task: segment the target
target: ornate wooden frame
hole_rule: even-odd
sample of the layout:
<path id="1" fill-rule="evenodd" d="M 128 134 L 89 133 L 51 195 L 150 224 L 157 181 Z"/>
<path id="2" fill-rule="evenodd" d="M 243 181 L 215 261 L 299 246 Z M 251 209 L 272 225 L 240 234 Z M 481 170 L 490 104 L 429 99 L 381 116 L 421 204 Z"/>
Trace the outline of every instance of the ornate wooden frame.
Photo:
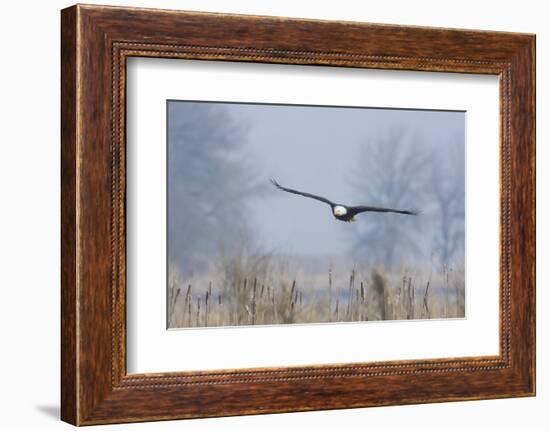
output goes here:
<path id="1" fill-rule="evenodd" d="M 61 41 L 62 201 L 62 337 L 61 419 L 76 425 L 343 408 L 535 395 L 535 35 L 366 24 L 112 7 L 76 5 L 62 11 Z M 130 375 L 126 374 L 125 329 L 125 67 L 128 56 L 136 56 L 351 67 L 492 74 L 500 76 L 501 170 L 500 355 L 492 357 L 466 357 L 429 360 L 256 369 Z"/>

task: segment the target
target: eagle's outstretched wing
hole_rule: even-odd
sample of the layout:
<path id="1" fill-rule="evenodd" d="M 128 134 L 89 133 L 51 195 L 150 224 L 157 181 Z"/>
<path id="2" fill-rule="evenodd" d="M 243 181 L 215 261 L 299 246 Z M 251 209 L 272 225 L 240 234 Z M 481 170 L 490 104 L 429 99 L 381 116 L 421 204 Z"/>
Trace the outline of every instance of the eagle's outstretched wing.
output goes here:
<path id="1" fill-rule="evenodd" d="M 325 203 L 331 206 L 335 205 L 334 204 L 334 203 L 327 199 L 323 197 L 300 191 L 283 187 L 277 181 L 273 179 L 269 180 L 279 189 L 284 191 L 287 192 L 303 196 L 305 197 L 314 199 Z"/>
<path id="2" fill-rule="evenodd" d="M 368 206 L 353 206 L 348 208 L 348 213 L 353 216 L 360 213 L 365 212 L 388 212 L 409 215 L 418 215 L 418 211 L 400 210 L 380 207 Z"/>

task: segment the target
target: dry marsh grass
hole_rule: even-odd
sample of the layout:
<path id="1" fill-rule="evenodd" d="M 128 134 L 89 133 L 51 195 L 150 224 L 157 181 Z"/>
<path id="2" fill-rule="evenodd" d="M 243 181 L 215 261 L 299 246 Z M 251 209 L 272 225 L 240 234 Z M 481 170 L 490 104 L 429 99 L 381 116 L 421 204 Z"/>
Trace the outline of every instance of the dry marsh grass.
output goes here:
<path id="1" fill-rule="evenodd" d="M 460 267 L 456 268 L 443 267 L 439 272 L 430 271 L 420 272 L 405 268 L 389 271 L 383 268 L 355 267 L 345 271 L 340 268 L 329 268 L 324 275 L 301 277 L 292 274 L 287 265 L 269 256 L 260 256 L 255 258 L 224 260 L 216 272 L 209 272 L 199 277 L 191 277 L 187 280 L 180 276 L 171 277 L 168 288 L 168 327 L 172 328 L 311 323 L 446 318 L 459 318 L 465 315 L 464 269 Z"/>

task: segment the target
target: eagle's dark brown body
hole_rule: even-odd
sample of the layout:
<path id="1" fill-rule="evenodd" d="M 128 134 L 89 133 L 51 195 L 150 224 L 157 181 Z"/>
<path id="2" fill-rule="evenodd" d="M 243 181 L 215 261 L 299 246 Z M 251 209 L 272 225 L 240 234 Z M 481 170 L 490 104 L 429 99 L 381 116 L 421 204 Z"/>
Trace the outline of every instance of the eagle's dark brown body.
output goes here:
<path id="1" fill-rule="evenodd" d="M 330 205 L 334 217 L 338 220 L 346 222 L 350 222 L 355 221 L 355 215 L 365 212 L 377 212 L 394 213 L 408 215 L 417 215 L 416 211 L 402 210 L 370 206 L 349 206 L 335 203 L 323 197 L 281 186 L 276 180 L 271 179 L 271 182 L 279 189 L 286 192 L 314 199 Z"/>

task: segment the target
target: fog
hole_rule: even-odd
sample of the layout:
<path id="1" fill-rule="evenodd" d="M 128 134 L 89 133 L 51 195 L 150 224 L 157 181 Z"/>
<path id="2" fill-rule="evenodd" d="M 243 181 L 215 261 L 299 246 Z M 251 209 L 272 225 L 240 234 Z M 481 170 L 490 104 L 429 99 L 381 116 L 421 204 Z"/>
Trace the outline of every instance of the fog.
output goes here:
<path id="1" fill-rule="evenodd" d="M 304 259 L 361 259 L 388 267 L 405 263 L 423 266 L 464 261 L 465 149 L 465 112 L 362 108 L 324 107 L 168 101 L 168 262 L 182 272 L 199 271 L 220 253 L 246 245 L 247 253 L 267 253 Z M 277 190 L 268 181 L 273 177 L 284 186 L 320 195 L 341 204 L 382 206 L 419 211 L 419 216 L 379 213 L 360 213 L 353 224 L 334 220 L 329 206 L 320 202 Z"/>

